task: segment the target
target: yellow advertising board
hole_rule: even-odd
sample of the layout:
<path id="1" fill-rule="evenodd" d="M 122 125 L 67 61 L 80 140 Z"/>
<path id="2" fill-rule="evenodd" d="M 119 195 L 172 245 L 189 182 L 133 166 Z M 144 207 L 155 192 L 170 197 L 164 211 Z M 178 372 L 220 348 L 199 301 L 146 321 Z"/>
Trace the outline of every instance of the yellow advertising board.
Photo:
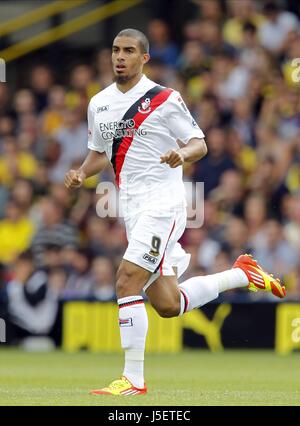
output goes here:
<path id="1" fill-rule="evenodd" d="M 115 303 L 79 302 L 68 302 L 64 304 L 63 321 L 63 348 L 64 350 L 73 352 L 84 348 L 94 352 L 103 352 L 109 353 L 121 351 L 118 318 L 118 307 Z M 231 313 L 231 306 L 227 304 L 220 304 L 215 311 L 213 318 L 210 321 L 201 310 L 194 310 L 181 317 L 172 318 L 168 319 L 160 317 L 150 305 L 146 303 L 149 325 L 146 346 L 147 353 L 176 353 L 183 349 L 183 328 L 192 330 L 196 334 L 204 336 L 208 347 L 213 351 L 218 351 L 223 350 L 221 335 L 221 331 L 224 320 Z"/>

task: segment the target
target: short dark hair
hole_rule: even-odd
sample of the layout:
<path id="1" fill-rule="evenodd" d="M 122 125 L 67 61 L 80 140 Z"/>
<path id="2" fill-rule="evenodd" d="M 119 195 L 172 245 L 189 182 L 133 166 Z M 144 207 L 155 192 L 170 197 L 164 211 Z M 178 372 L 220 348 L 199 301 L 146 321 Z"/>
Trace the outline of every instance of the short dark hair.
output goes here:
<path id="1" fill-rule="evenodd" d="M 256 25 L 255 25 L 251 22 L 250 21 L 246 21 L 243 25 L 242 30 L 243 28 L 243 32 L 250 32 L 251 34 L 255 34 L 257 32 L 257 28 Z"/>
<path id="2" fill-rule="evenodd" d="M 135 39 L 138 40 L 142 53 L 149 53 L 149 42 L 147 38 L 144 33 L 138 30 L 129 28 L 127 29 L 125 29 L 119 32 L 116 37 L 130 37 Z"/>
<path id="3" fill-rule="evenodd" d="M 278 7 L 277 3 L 271 0 L 264 4 L 263 8 L 263 12 L 268 15 L 268 14 L 272 14 L 277 12 L 279 11 L 279 7 Z"/>
<path id="4" fill-rule="evenodd" d="M 27 250 L 20 253 L 17 258 L 18 261 L 23 261 L 30 262 L 30 263 L 34 262 L 34 257 L 33 253 L 31 249 L 27 249 Z"/>

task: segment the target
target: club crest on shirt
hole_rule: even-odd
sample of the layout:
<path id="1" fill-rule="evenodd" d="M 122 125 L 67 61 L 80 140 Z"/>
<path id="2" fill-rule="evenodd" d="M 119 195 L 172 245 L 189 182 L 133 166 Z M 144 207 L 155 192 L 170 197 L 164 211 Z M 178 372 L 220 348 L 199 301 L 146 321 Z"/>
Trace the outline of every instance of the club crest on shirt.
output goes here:
<path id="1" fill-rule="evenodd" d="M 142 104 L 138 107 L 138 111 L 143 114 L 146 114 L 150 112 L 151 110 L 150 101 L 151 103 L 150 98 L 146 98 L 145 100 L 140 103 Z"/>

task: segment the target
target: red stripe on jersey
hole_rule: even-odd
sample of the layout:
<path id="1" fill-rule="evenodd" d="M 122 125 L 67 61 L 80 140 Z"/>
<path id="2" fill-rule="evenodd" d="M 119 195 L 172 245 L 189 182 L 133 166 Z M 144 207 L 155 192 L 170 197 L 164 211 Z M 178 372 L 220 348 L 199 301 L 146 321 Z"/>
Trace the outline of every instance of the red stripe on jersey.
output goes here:
<path id="1" fill-rule="evenodd" d="M 152 99 L 150 104 L 151 110 L 147 113 L 142 113 L 138 112 L 133 118 L 135 122 L 134 129 L 138 129 L 145 119 L 163 103 L 168 99 L 173 90 L 171 89 L 164 89 Z M 116 155 L 116 181 L 118 188 L 120 184 L 120 174 L 122 169 L 126 154 L 132 142 L 134 135 L 130 136 L 123 137 L 120 145 Z"/>

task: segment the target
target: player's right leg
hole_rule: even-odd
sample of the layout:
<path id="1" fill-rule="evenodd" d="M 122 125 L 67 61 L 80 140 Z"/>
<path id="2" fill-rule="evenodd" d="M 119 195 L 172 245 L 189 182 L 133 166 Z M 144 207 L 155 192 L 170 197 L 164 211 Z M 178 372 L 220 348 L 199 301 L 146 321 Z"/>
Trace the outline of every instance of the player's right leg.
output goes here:
<path id="1" fill-rule="evenodd" d="M 117 395 L 124 396 L 145 394 L 147 390 L 144 380 L 144 357 L 145 343 L 148 326 L 148 320 L 143 298 L 140 292 L 152 273 L 128 260 L 123 259 L 117 272 L 116 291 L 119 308 L 119 321 L 121 341 L 121 345 L 125 353 L 125 364 L 122 377 L 114 381 L 107 387 L 97 390 L 90 391 L 95 395 Z"/>
<path id="2" fill-rule="evenodd" d="M 171 214 L 163 217 L 159 217 L 143 214 L 135 220 L 130 221 L 126 228 L 129 243 L 117 274 L 116 290 L 119 308 L 119 321 L 122 347 L 125 352 L 125 365 L 123 375 L 120 379 L 113 382 L 106 388 L 91 392 L 97 395 L 107 394 L 112 395 L 134 395 L 146 393 L 146 389 L 143 372 L 145 343 L 148 325 L 147 315 L 141 291 L 151 276 L 158 268 L 162 260 L 171 234 L 175 226 L 174 218 Z"/>

